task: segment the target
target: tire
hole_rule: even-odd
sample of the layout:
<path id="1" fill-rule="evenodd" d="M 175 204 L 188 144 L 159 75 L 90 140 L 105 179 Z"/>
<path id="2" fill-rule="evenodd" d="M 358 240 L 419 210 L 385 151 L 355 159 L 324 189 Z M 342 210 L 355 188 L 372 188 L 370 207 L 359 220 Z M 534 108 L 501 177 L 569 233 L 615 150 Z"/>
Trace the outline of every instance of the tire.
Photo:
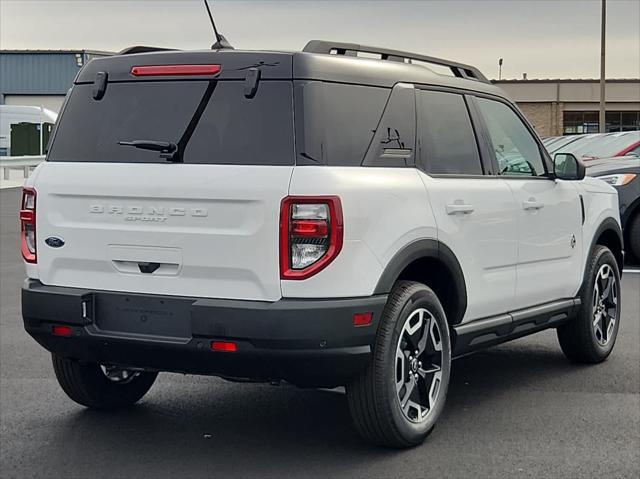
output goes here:
<path id="1" fill-rule="evenodd" d="M 395 284 L 383 312 L 379 325 L 371 360 L 367 367 L 347 388 L 348 404 L 356 429 L 365 440 L 377 445 L 400 448 L 418 445 L 429 435 L 443 410 L 449 383 L 451 360 L 451 344 L 448 326 L 443 308 L 435 293 L 425 285 L 409 281 L 400 281 Z M 414 357 L 409 350 L 422 347 L 423 352 Z"/>
<path id="2" fill-rule="evenodd" d="M 636 261 L 640 262 L 640 212 L 636 212 L 634 217 L 630 221 L 628 227 L 628 241 L 629 249 L 632 255 Z"/>
<path id="3" fill-rule="evenodd" d="M 577 317 L 573 320 L 557 328 L 557 335 L 562 350 L 566 357 L 572 361 L 581 363 L 592 364 L 604 361 L 609 355 L 614 347 L 619 327 L 621 306 L 620 291 L 620 273 L 614 256 L 608 248 L 596 244 L 586 267 L 584 281 L 580 291 L 581 304 Z M 613 296 L 601 302 L 600 297 L 607 291 L 606 282 L 599 276 L 601 272 L 608 272 L 612 282 L 610 292 Z M 602 306 L 606 308 L 604 317 L 599 311 Z M 600 314 L 597 323 L 595 314 Z M 598 279 L 598 286 L 596 290 L 596 279 Z M 613 318 L 613 325 L 610 325 Z"/>
<path id="4" fill-rule="evenodd" d="M 141 399 L 151 388 L 157 376 L 157 372 L 136 372 L 131 374 L 128 379 L 123 379 L 119 382 L 109 378 L 97 363 L 82 363 L 76 360 L 63 358 L 54 354 L 52 358 L 54 371 L 60 385 L 69 398 L 79 404 L 90 408 L 105 409 L 123 408 L 132 405 Z"/>

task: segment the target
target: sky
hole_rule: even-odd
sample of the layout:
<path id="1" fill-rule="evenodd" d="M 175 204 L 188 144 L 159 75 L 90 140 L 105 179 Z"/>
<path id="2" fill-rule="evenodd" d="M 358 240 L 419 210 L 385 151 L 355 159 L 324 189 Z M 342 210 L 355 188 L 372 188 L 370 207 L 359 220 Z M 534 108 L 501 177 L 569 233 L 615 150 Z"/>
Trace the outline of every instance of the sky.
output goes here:
<path id="1" fill-rule="evenodd" d="M 599 78 L 600 46 L 600 0 L 501 0 L 345 1 L 329 0 L 269 1 L 213 0 L 213 10 L 217 26 L 234 47 L 242 49 L 300 50 L 309 39 L 328 39 L 401 49 L 475 65 L 489 78 L 498 78 L 498 58 L 504 58 L 502 78 L 521 78 L 524 72 L 530 78 Z M 0 0 L 0 49 L 89 49 L 117 51 L 132 45 L 150 45 L 189 49 L 206 49 L 212 44 L 212 32 L 202 0 Z M 607 0 L 607 78 L 640 78 L 640 0 Z"/>

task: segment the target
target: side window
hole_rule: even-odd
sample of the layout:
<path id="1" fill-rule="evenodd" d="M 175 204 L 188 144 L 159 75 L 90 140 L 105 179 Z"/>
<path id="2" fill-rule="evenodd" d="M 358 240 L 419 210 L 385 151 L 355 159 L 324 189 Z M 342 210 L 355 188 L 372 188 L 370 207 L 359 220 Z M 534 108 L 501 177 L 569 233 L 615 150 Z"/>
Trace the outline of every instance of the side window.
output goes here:
<path id="1" fill-rule="evenodd" d="M 428 90 L 418 90 L 418 133 L 421 149 L 421 160 L 426 172 L 434 174 L 457 174 L 482 175 L 483 173 L 476 140 L 466 104 L 462 95 Z"/>
<path id="2" fill-rule="evenodd" d="M 363 162 L 363 166 L 377 166 L 394 167 L 415 166 L 415 157 L 414 153 L 416 140 L 416 116 L 415 111 L 416 107 L 415 92 L 413 85 L 398 83 L 393 88 L 378 124 L 374 135 Z"/>
<path id="3" fill-rule="evenodd" d="M 477 98 L 478 105 L 486 123 L 498 165 L 498 174 L 509 176 L 545 176 L 546 172 L 542 155 L 534 138 L 515 112 L 502 102 L 481 98 Z"/>
<path id="4" fill-rule="evenodd" d="M 389 89 L 356 85 L 336 84 L 317 81 L 297 81 L 295 90 L 296 104 L 296 126 L 297 164 L 326 164 L 330 166 L 360 166 L 370 144 L 390 93 Z"/>

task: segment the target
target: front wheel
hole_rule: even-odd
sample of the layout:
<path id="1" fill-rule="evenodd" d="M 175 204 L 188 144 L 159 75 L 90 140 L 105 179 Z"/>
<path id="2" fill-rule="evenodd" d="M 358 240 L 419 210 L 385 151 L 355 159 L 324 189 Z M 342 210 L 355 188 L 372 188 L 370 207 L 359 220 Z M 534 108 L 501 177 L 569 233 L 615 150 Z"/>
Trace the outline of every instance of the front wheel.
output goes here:
<path id="1" fill-rule="evenodd" d="M 68 396 L 77 403 L 90 408 L 107 409 L 119 408 L 132 405 L 141 399 L 151 388 L 157 376 L 156 372 L 137 371 L 91 363 L 86 363 L 61 357 L 54 354 L 52 357 L 54 370 L 59 384 Z"/>
<path id="2" fill-rule="evenodd" d="M 584 282 L 580 293 L 581 305 L 577 317 L 573 320 L 557 329 L 558 339 L 562 350 L 567 358 L 575 362 L 588 363 L 598 363 L 604 361 L 609 355 L 613 349 L 618 333 L 621 309 L 620 284 L 620 275 L 616 259 L 609 249 L 598 244 L 594 249 L 586 269 Z"/>
<path id="3" fill-rule="evenodd" d="M 434 292 L 423 284 L 407 281 L 399 281 L 393 288 L 381 318 L 371 361 L 366 370 L 347 387 L 348 403 L 357 430 L 368 442 L 391 447 L 409 447 L 421 443 L 432 430 L 443 409 L 448 388 L 451 362 L 451 345 L 446 317 L 440 302 Z"/>

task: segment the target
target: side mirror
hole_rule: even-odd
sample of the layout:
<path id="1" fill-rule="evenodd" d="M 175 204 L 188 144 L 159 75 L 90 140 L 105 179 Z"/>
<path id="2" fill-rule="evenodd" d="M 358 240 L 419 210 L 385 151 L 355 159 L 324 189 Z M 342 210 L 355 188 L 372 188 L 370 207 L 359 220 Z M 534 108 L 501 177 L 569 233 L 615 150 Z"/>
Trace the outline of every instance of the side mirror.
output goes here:
<path id="1" fill-rule="evenodd" d="M 566 180 L 580 180 L 584 179 L 586 172 L 586 168 L 583 162 L 579 160 L 571 153 L 559 153 L 554 156 L 553 164 L 554 166 L 554 176 L 559 179 Z"/>

